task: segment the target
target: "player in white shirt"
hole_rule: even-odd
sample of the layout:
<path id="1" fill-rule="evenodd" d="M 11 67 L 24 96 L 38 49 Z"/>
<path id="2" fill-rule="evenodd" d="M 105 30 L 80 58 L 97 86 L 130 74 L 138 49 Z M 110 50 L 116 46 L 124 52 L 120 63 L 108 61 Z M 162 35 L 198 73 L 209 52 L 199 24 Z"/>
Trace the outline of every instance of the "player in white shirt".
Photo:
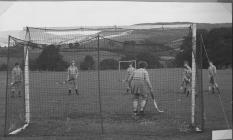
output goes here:
<path id="1" fill-rule="evenodd" d="M 68 71 L 67 71 L 68 73 L 67 80 L 69 83 L 68 82 L 69 86 L 69 96 L 71 93 L 72 88 L 76 89 L 75 90 L 75 93 L 78 95 L 79 94 L 78 89 L 77 82 L 78 74 L 79 74 L 77 66 L 75 66 L 75 62 L 73 59 L 72 62 L 70 66 L 68 67 Z"/>
<path id="2" fill-rule="evenodd" d="M 188 97 L 189 93 L 191 93 L 191 81 L 192 71 L 190 66 L 189 66 L 187 61 L 185 61 L 184 64 L 184 70 L 182 84 L 180 89 L 183 90 L 184 90 L 184 94 L 185 94 L 185 92 Z"/>
<path id="3" fill-rule="evenodd" d="M 130 85 L 129 78 L 131 74 L 132 76 L 132 74 L 135 70 L 135 69 L 132 64 L 133 63 L 130 63 L 128 68 L 127 69 L 127 76 L 125 81 L 126 81 L 128 85 L 126 93 L 127 91 L 127 94 L 130 90 Z"/>
<path id="4" fill-rule="evenodd" d="M 210 93 L 212 89 L 212 94 L 214 94 L 215 87 L 217 89 L 218 88 L 218 84 L 216 82 L 216 75 L 217 71 L 216 73 L 216 68 L 213 64 L 212 62 L 209 62 L 208 72 L 209 78 L 209 91 Z"/>
<path id="5" fill-rule="evenodd" d="M 23 74 L 21 69 L 19 63 L 15 63 L 15 65 L 12 70 L 12 79 L 11 83 L 12 91 L 11 90 L 12 94 L 11 97 L 14 97 L 15 92 L 18 92 L 18 96 L 21 97 L 21 93 L 23 81 Z"/>
<path id="6" fill-rule="evenodd" d="M 134 71 L 133 71 L 132 75 L 130 75 L 129 79 L 131 90 L 131 92 L 133 96 L 133 111 L 134 115 L 144 115 L 144 109 L 147 102 L 147 100 L 149 92 L 153 92 L 152 90 L 152 86 L 149 77 L 149 75 L 146 69 L 147 65 L 148 64 L 144 61 L 140 61 L 142 62 L 139 62 L 139 69 L 137 69 Z M 138 110 L 140 96 L 141 97 L 140 108 L 139 112 Z"/>

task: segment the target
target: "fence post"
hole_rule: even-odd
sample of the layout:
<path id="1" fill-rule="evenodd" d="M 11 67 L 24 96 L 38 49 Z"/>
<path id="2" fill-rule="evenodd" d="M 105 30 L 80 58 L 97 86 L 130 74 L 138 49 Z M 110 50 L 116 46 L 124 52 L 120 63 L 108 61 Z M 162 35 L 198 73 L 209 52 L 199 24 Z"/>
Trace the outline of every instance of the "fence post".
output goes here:
<path id="1" fill-rule="evenodd" d="M 100 82 L 100 51 L 99 46 L 100 48 L 99 41 L 100 36 L 98 33 L 97 40 L 97 45 L 98 59 L 98 93 L 99 97 L 98 95 L 99 99 L 99 107 L 100 115 L 101 119 L 100 117 L 101 121 L 101 133 L 103 136 L 104 132 L 103 121 L 102 106 L 101 93 L 100 87 L 101 89 L 100 85 L 101 87 Z"/>
<path id="2" fill-rule="evenodd" d="M 9 69 L 9 53 L 10 41 L 10 37 L 12 36 L 8 36 L 8 41 L 7 56 L 7 67 L 6 82 L 6 86 L 5 101 L 5 117 L 4 132 L 4 136 L 7 136 L 7 126 L 8 112 L 8 106 L 7 108 L 8 104 L 8 83 Z"/>

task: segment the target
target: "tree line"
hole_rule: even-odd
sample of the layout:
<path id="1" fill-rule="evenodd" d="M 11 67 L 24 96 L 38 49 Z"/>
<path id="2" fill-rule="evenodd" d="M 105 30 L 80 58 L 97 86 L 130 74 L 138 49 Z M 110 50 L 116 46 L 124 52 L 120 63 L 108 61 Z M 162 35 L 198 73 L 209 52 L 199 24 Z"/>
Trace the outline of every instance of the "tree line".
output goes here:
<path id="1" fill-rule="evenodd" d="M 209 58 L 209 60 L 213 62 L 219 69 L 229 67 L 233 68 L 232 67 L 232 27 L 228 28 L 218 28 L 208 31 L 204 29 L 198 29 L 197 32 L 196 47 L 197 45 L 198 51 L 202 51 L 202 55 L 203 61 L 202 60 L 203 68 L 207 68 L 208 66 L 208 62 L 204 47 L 205 46 L 207 54 Z M 185 37 L 182 45 L 181 46 L 181 50 L 182 48 L 183 52 L 181 52 L 177 55 L 175 60 L 178 66 L 182 65 L 184 60 L 187 60 L 191 64 L 192 47 L 191 36 L 190 34 L 189 36 Z M 203 41 L 202 42 L 201 35 L 203 39 Z M 201 52 L 196 52 L 199 53 Z"/>
<path id="2" fill-rule="evenodd" d="M 62 71 L 66 70 L 69 65 L 69 63 L 63 60 L 63 56 L 59 53 L 59 48 L 53 45 L 50 45 L 43 49 L 43 50 L 36 59 L 30 60 L 29 63 L 30 70 L 50 71 Z M 154 54 L 147 52 L 141 52 L 135 56 L 133 55 L 125 55 L 127 56 L 121 58 L 120 60 L 143 60 L 148 62 L 150 68 L 158 67 L 160 65 L 158 61 L 155 60 L 160 60 Z M 97 65 L 98 65 L 95 61 L 91 55 L 86 55 L 84 59 L 80 64 L 79 66 L 81 70 L 94 70 L 98 68 Z M 108 58 L 101 61 L 100 60 L 99 66 L 101 70 L 114 69 L 118 69 L 118 60 L 116 60 L 112 58 Z M 123 65 L 122 68 L 125 68 L 129 65 Z"/>
<path id="3" fill-rule="evenodd" d="M 202 58 L 203 68 L 208 68 L 208 63 L 204 48 L 204 45 L 209 58 L 218 68 L 231 67 L 232 65 L 232 27 L 228 28 L 216 28 L 208 31 L 204 29 L 198 29 L 197 32 L 196 44 L 199 52 L 198 53 L 202 52 Z M 148 62 L 148 68 L 158 68 L 162 67 L 160 60 L 159 54 L 162 49 L 169 49 L 168 47 L 161 44 L 156 44 L 149 40 L 145 40 L 142 44 L 146 46 L 141 46 L 137 45 L 135 41 L 124 41 L 122 49 L 123 50 L 109 49 L 110 52 L 123 54 L 123 57 L 120 58 L 120 60 L 143 60 Z M 64 61 L 63 57 L 60 53 L 59 47 L 54 45 L 50 45 L 45 47 L 36 59 L 30 60 L 29 65 L 31 70 L 37 70 L 62 71 L 66 70 L 69 65 L 69 62 Z M 170 62 L 174 67 L 182 67 L 184 61 L 187 60 L 191 65 L 192 53 L 192 37 L 190 33 L 189 35 L 184 37 L 184 40 L 180 47 L 182 51 L 177 54 L 174 61 Z M 81 70 L 92 70 L 97 69 L 97 64 L 91 55 L 86 55 L 84 59 L 79 66 Z M 107 69 L 118 69 L 118 60 L 109 58 L 103 60 L 99 63 L 100 69 L 104 70 Z M 23 49 L 19 47 L 15 47 L 10 49 L 10 56 L 14 56 L 23 57 Z M 0 51 L 0 55 L 7 55 L 7 49 L 3 47 Z M 8 66 L 5 64 L 0 65 L 0 70 L 5 70 Z M 122 67 L 126 68 L 128 64 L 123 64 Z M 111 47 L 115 43 L 110 42 Z M 203 38 L 203 43 L 201 38 L 201 34 Z"/>

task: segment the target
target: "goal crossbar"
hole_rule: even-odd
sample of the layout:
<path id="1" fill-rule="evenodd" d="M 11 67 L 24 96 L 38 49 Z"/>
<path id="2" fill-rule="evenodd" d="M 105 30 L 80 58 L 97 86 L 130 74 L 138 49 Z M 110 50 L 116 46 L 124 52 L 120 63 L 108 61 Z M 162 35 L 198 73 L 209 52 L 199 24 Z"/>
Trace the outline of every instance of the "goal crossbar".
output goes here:
<path id="1" fill-rule="evenodd" d="M 193 23 L 188 24 L 184 23 L 184 24 L 179 23 L 169 24 L 158 24 L 160 23 L 153 25 L 133 25 L 115 26 L 84 26 L 66 27 L 27 27 L 22 30 L 25 30 L 25 32 L 27 28 L 36 30 L 40 29 L 39 30 L 62 31 L 68 32 L 66 31 L 75 31 L 73 30 L 80 31 L 84 31 L 101 30 L 109 30 L 126 29 L 160 29 L 158 28 L 167 29 L 174 29 L 178 28 L 179 29 L 186 28 L 190 28 L 192 24 Z"/>
<path id="2" fill-rule="evenodd" d="M 136 60 L 130 60 L 126 61 L 118 61 L 118 66 L 119 72 L 121 69 L 121 63 L 134 63 L 134 68 L 136 68 Z"/>

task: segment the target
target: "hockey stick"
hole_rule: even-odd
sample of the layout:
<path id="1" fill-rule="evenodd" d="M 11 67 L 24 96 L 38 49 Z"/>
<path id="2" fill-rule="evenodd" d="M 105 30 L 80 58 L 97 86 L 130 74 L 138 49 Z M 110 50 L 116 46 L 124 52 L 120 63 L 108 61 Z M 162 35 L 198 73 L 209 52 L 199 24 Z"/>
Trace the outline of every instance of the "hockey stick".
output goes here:
<path id="1" fill-rule="evenodd" d="M 165 111 L 159 109 L 154 96 L 152 91 L 151 93 L 150 91 L 151 98 L 153 99 L 153 103 L 156 110 L 161 113 Z"/>
<path id="2" fill-rule="evenodd" d="M 57 81 L 56 84 L 62 85 L 66 84 L 71 81 L 75 80 L 76 79 L 72 78 L 71 79 L 60 82 L 61 81 Z"/>
<path id="3" fill-rule="evenodd" d="M 220 90 L 217 86 L 216 88 L 218 92 L 218 94 L 220 94 Z"/>
<path id="4" fill-rule="evenodd" d="M 214 86 L 217 91 L 219 95 L 220 94 L 220 90 L 215 81 Z"/>
<path id="5" fill-rule="evenodd" d="M 13 87 L 18 84 L 22 82 L 23 81 L 16 81 L 12 83 L 11 82 L 9 86 L 12 87 Z"/>
<path id="6" fill-rule="evenodd" d="M 118 81 L 123 83 L 127 81 L 125 80 L 121 80 L 119 79 Z"/>
<path id="7" fill-rule="evenodd" d="M 127 95 L 130 91 L 130 87 L 128 86 L 127 86 L 125 95 L 126 93 Z M 119 82 L 123 83 L 127 83 L 127 80 L 119 80 Z"/>
<path id="8" fill-rule="evenodd" d="M 181 90 L 183 91 L 182 94 L 186 94 L 186 97 L 188 97 L 190 92 L 189 89 L 185 83 L 185 80 L 183 80 L 181 84 L 180 89 Z M 190 80 L 187 81 L 190 82 Z"/>

